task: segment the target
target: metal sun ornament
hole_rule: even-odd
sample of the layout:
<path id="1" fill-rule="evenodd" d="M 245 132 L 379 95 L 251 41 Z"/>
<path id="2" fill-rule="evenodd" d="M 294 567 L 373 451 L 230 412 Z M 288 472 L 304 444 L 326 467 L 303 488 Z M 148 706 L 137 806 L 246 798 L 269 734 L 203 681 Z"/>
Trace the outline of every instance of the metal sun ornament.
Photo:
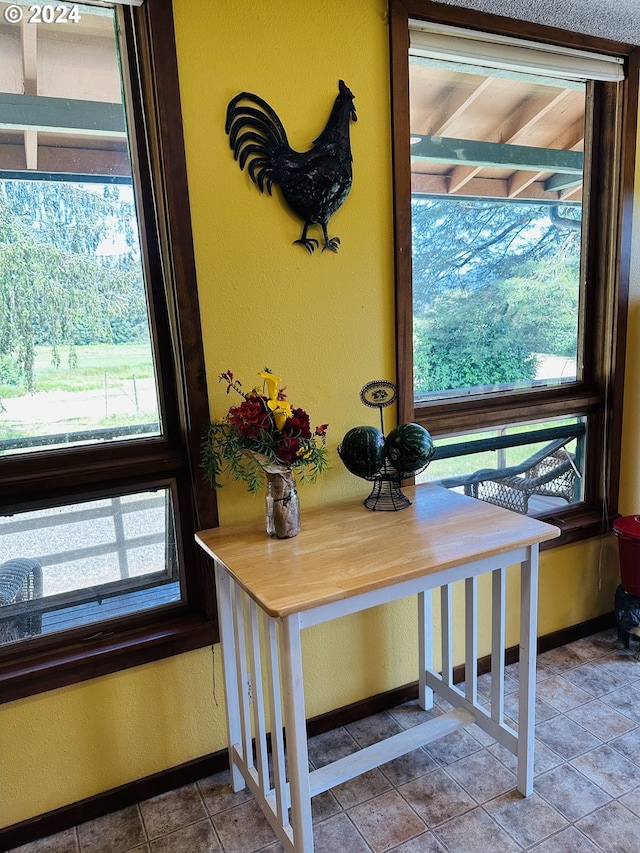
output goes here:
<path id="1" fill-rule="evenodd" d="M 401 482 L 425 470 L 434 454 L 435 448 L 428 432 L 418 424 L 400 424 L 385 437 L 383 409 L 393 404 L 397 399 L 397 387 L 394 383 L 383 380 L 376 380 L 366 384 L 360 391 L 360 398 L 365 406 L 378 409 L 380 414 L 380 429 L 369 426 L 356 427 L 348 431 L 338 449 L 342 461 L 350 472 L 373 483 L 372 491 L 364 501 L 364 505 L 371 510 L 384 511 L 398 511 L 411 505 L 411 501 L 401 492 Z"/>

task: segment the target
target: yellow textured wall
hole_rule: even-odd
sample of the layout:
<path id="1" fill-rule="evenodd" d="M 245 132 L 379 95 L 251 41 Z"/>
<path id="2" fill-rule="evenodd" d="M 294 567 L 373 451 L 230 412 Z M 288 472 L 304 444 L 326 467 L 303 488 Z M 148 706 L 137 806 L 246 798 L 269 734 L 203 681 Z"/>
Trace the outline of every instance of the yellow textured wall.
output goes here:
<path id="1" fill-rule="evenodd" d="M 329 443 L 332 450 L 349 427 L 359 422 L 376 423 L 375 413 L 361 405 L 357 394 L 364 383 L 375 378 L 394 378 L 391 186 L 387 31 L 382 2 L 341 4 L 324 0 L 302 15 L 295 1 L 275 5 L 248 1 L 233 5 L 233 16 L 226 4 L 178 3 L 177 21 L 181 79 L 189 178 L 206 359 L 213 416 L 223 416 L 231 402 L 216 377 L 229 367 L 249 387 L 258 381 L 257 373 L 266 365 L 283 378 L 291 402 L 308 410 L 313 424 L 330 422 Z M 358 121 L 351 124 L 355 184 L 345 204 L 331 219 L 329 232 L 342 238 L 338 253 L 316 251 L 313 257 L 292 242 L 301 234 L 301 222 L 285 208 L 276 189 L 272 198 L 261 194 L 234 162 L 224 130 L 227 102 L 243 89 L 259 94 L 278 112 L 293 147 L 305 151 L 325 125 L 341 79 L 354 91 Z M 313 487 L 303 487 L 301 500 L 304 507 L 363 489 L 362 483 L 345 476 L 334 452 L 334 469 Z M 243 485 L 233 484 L 219 494 L 220 521 L 261 515 L 263 497 L 247 498 Z"/>
<path id="2" fill-rule="evenodd" d="M 334 450 L 342 436 L 354 424 L 377 422 L 357 398 L 362 385 L 373 378 L 394 378 L 393 274 L 388 44 L 385 0 L 321 0 L 302 9 L 299 0 L 216 2 L 212 0 L 174 0 L 194 238 L 212 414 L 222 416 L 229 402 L 216 376 L 230 368 L 248 385 L 266 364 L 284 378 L 291 400 L 309 411 L 314 424 L 328 421 L 332 470 L 315 485 L 301 487 L 303 522 L 305 508 L 343 496 L 367 494 L 366 485 L 345 472 Z M 222 748 L 226 744 L 219 648 L 215 649 L 215 700 L 212 649 L 205 649 L 0 707 L 0 826 L 9 825 Z M 279 112 L 293 146 L 304 150 L 323 127 L 341 79 L 354 91 L 359 121 L 351 127 L 355 185 L 345 205 L 331 220 L 330 232 L 341 237 L 340 251 L 309 254 L 291 242 L 299 236 L 300 222 L 285 210 L 279 198 L 262 196 L 233 161 L 224 132 L 225 105 L 242 89 L 259 93 Z M 309 629 L 304 638 L 308 714 L 315 715 L 416 679 L 415 609 L 409 601 Z M 539 634 L 549 633 L 609 611 L 617 573 L 615 542 L 595 540 L 546 552 L 541 561 Z M 638 418 L 640 293 L 633 291 L 628 357 L 623 468 L 624 512 L 638 510 Z M 242 518 L 263 519 L 262 497 L 252 498 L 235 484 L 219 493 L 220 517 L 223 524 Z M 509 625 L 508 644 L 516 643 L 515 625 Z M 509 583 L 509 599 L 515 601 L 518 583 Z"/>

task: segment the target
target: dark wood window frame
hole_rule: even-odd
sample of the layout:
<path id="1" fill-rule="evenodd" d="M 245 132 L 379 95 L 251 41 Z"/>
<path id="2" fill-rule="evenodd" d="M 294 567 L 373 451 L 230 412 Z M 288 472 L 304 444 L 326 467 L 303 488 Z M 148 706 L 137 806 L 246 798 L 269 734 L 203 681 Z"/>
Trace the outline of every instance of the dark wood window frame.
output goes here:
<path id="1" fill-rule="evenodd" d="M 590 448 L 586 462 L 584 501 L 543 517 L 560 526 L 562 533 L 553 546 L 607 532 L 612 519 L 617 516 L 628 293 L 640 63 L 640 47 L 424 0 L 390 0 L 390 29 L 394 202 L 397 369 L 399 392 L 399 420 L 420 422 L 436 436 L 478 428 L 570 415 L 588 416 Z M 624 57 L 627 74 L 617 95 L 614 83 L 594 83 L 595 102 L 589 219 L 590 226 L 587 274 L 587 322 L 585 345 L 586 361 L 583 381 L 572 384 L 570 392 L 563 388 L 532 392 L 510 392 L 495 399 L 474 397 L 443 403 L 413 402 L 413 333 L 410 134 L 409 125 L 409 19 L 417 19 Z M 617 107 L 622 110 L 621 139 L 615 140 L 605 115 Z M 620 171 L 614 175 L 608 154 L 613 145 L 620 145 Z M 616 202 L 611 187 L 619 187 Z"/>
<path id="2" fill-rule="evenodd" d="M 199 466 L 201 444 L 209 414 L 192 239 L 173 18 L 171 0 L 149 0 L 143 7 L 121 7 L 117 15 L 131 76 L 128 107 L 132 138 L 132 157 L 148 283 L 154 308 L 153 331 L 158 355 L 166 421 L 163 437 L 4 457 L 0 462 L 0 514 L 52 506 L 109 493 L 140 490 L 158 484 L 174 484 L 186 593 L 184 603 L 78 628 L 55 635 L 40 636 L 8 644 L 0 650 L 0 704 L 218 642 L 213 575 L 204 553 L 194 545 L 194 532 L 218 525 L 215 496 L 203 479 Z"/>

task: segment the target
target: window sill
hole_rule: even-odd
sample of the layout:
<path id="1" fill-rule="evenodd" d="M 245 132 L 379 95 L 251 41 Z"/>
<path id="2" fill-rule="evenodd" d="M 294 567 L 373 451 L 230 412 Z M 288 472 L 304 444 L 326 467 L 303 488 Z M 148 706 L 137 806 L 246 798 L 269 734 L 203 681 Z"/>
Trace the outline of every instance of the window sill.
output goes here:
<path id="1" fill-rule="evenodd" d="M 192 612 L 187 612 L 141 627 L 104 634 L 99 631 L 91 641 L 75 639 L 67 645 L 52 650 L 34 651 L 25 655 L 17 645 L 14 653 L 9 646 L 0 659 L 0 704 L 38 694 L 210 645 L 218 640 L 216 623 Z"/>
<path id="2" fill-rule="evenodd" d="M 606 535 L 611 532 L 612 522 L 618 517 L 618 513 L 610 513 L 606 516 L 586 504 L 580 504 L 563 510 L 535 515 L 538 519 L 558 527 L 561 532 L 560 536 L 553 540 L 541 544 L 541 551 L 598 536 Z"/>

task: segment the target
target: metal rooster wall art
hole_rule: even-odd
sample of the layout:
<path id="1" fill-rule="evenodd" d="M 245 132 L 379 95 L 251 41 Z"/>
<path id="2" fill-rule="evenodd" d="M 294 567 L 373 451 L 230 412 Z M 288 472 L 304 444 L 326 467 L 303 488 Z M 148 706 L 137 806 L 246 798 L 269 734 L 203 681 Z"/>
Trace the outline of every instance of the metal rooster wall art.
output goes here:
<path id="1" fill-rule="evenodd" d="M 323 251 L 327 249 L 337 252 L 341 238 L 328 236 L 328 221 L 348 197 L 352 182 L 352 157 L 350 143 L 350 122 L 357 120 L 353 94 L 341 79 L 337 96 L 325 128 L 306 152 L 297 152 L 291 148 L 283 125 L 273 108 L 262 98 L 250 92 L 242 92 L 234 97 L 228 105 L 225 129 L 230 139 L 230 145 L 241 169 L 247 168 L 247 172 L 260 191 L 271 195 L 273 184 L 278 185 L 288 206 L 304 223 L 301 237 L 293 244 L 302 244 L 311 255 L 320 242 L 306 234 L 313 224 L 321 227 L 324 239 Z"/>

